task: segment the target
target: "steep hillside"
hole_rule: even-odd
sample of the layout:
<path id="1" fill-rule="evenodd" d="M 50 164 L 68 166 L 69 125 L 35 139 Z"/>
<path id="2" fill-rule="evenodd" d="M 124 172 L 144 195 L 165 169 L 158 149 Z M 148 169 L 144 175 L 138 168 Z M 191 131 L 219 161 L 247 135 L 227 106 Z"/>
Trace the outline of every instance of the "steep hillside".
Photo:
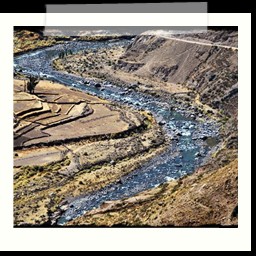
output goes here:
<path id="1" fill-rule="evenodd" d="M 196 41 L 196 35 L 191 39 L 192 35 L 182 35 L 182 38 L 171 38 L 155 35 L 142 35 L 137 37 L 120 58 L 114 68 L 140 77 L 149 78 L 154 81 L 162 82 L 163 81 L 175 84 L 180 84 L 199 94 L 201 102 L 209 105 L 214 108 L 223 110 L 227 115 L 231 115 L 231 112 L 237 103 L 236 98 L 237 98 L 238 88 L 237 84 L 238 80 L 237 71 L 238 73 L 238 49 L 232 46 L 220 45 L 208 40 L 203 42 L 201 40 Z M 223 37 L 225 33 L 220 31 L 219 36 Z M 209 39 L 212 35 L 210 36 L 204 36 Z"/>
<path id="2" fill-rule="evenodd" d="M 118 225 L 139 226 L 143 225 L 154 226 L 199 226 L 236 225 L 238 220 L 237 193 L 237 161 L 233 161 L 232 163 L 214 172 L 208 172 L 202 171 L 190 176 L 184 178 L 180 180 L 164 184 L 155 189 L 144 192 L 135 197 L 123 200 L 104 203 L 99 209 L 94 210 L 83 216 L 69 223 L 69 225 L 104 225 L 109 226 Z"/>
<path id="3" fill-rule="evenodd" d="M 184 34 L 184 33 L 172 35 L 176 38 L 185 38 L 188 40 L 190 40 L 205 43 L 214 43 L 220 45 L 227 46 L 238 47 L 238 32 L 233 30 L 220 30 L 217 29 L 213 30 L 208 30 L 207 33 L 196 33 Z"/>

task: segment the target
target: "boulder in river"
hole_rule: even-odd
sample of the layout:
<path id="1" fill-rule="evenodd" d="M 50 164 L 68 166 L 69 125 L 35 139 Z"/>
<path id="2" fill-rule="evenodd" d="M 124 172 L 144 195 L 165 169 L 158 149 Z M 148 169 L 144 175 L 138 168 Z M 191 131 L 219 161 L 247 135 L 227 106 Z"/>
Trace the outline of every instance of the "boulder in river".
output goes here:
<path id="1" fill-rule="evenodd" d="M 195 152 L 195 157 L 201 157 L 203 155 L 199 152 L 197 152 L 196 154 Z"/>
<path id="2" fill-rule="evenodd" d="M 177 131 L 176 134 L 176 136 L 182 136 L 182 133 L 179 131 Z"/>
<path id="3" fill-rule="evenodd" d="M 62 211 L 64 211 L 68 210 L 68 205 L 64 205 L 60 207 L 61 212 Z"/>
<path id="4" fill-rule="evenodd" d="M 125 182 L 125 180 L 122 176 L 119 181 L 120 184 L 124 184 Z"/>
<path id="5" fill-rule="evenodd" d="M 175 136 L 173 137 L 172 138 L 173 141 L 178 141 L 180 139 L 176 136 Z"/>
<path id="6" fill-rule="evenodd" d="M 162 120 L 157 123 L 162 126 L 166 124 L 166 121 Z"/>
<path id="7" fill-rule="evenodd" d="M 206 141 L 208 138 L 208 136 L 205 135 L 200 138 L 204 141 Z"/>
<path id="8" fill-rule="evenodd" d="M 101 84 L 100 83 L 96 83 L 95 86 L 97 88 L 101 88 Z"/>

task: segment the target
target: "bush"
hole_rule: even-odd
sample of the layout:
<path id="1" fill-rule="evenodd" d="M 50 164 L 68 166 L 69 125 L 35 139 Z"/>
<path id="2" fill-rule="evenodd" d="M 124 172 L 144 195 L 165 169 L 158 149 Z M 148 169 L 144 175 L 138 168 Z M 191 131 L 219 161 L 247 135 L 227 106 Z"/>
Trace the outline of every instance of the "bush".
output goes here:
<path id="1" fill-rule="evenodd" d="M 36 165 L 33 167 L 33 171 L 37 172 L 41 172 L 45 169 L 41 166 Z"/>

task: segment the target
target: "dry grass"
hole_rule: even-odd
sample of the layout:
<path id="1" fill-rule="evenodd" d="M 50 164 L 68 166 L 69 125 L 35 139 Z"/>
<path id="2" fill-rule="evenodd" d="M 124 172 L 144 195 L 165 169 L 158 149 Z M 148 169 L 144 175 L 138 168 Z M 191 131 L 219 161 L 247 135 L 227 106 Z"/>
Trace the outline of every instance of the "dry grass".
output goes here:
<path id="1" fill-rule="evenodd" d="M 180 226 L 237 225 L 238 221 L 237 217 L 233 216 L 233 212 L 237 205 L 238 168 L 236 159 L 233 162 L 215 171 L 208 170 L 203 172 L 199 172 L 180 180 L 167 183 L 157 188 L 141 193 L 134 197 L 125 200 L 110 202 L 106 205 L 102 205 L 101 208 L 89 212 L 84 216 L 78 218 L 67 224 L 72 226 L 83 225 L 111 226 L 115 225 L 136 226 Z"/>
<path id="2" fill-rule="evenodd" d="M 39 33 L 23 30 L 21 31 L 14 31 L 14 54 L 15 54 L 28 51 L 33 50 L 40 48 L 51 46 L 57 43 L 57 42 L 54 37 L 43 37 L 38 34 Z"/>

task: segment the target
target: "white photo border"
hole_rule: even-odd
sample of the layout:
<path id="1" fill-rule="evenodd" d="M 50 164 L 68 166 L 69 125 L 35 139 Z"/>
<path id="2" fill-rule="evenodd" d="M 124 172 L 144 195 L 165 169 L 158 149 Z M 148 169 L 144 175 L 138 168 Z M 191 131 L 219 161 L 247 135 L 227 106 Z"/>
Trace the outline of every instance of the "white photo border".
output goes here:
<path id="1" fill-rule="evenodd" d="M 108 251 L 112 250 L 123 251 L 140 250 L 147 251 L 251 251 L 251 14 L 207 14 L 208 26 L 238 26 L 239 32 L 239 223 L 238 228 L 105 228 L 13 228 L 13 99 L 13 26 L 20 26 L 117 26 L 200 26 L 201 16 L 206 14 L 186 13 L 144 13 L 140 14 L 124 13 L 89 13 L 83 14 L 79 13 L 33 14 L 26 13 L 15 14 L 1 14 L 1 27 L 0 56 L 2 69 L 0 78 L 1 84 L 0 104 L 1 112 L 1 131 L 0 146 L 1 158 L 0 181 L 0 203 L 1 209 L 0 214 L 1 224 L 0 233 L 1 237 L 0 250 L 7 251 L 44 251 L 48 250 L 57 251 Z"/>

